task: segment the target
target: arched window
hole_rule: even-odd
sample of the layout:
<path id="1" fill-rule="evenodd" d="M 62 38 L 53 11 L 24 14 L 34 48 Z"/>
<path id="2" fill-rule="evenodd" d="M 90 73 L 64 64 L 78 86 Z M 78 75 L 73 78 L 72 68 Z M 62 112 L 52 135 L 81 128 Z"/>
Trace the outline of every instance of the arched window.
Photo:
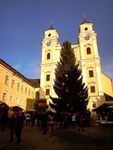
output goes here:
<path id="1" fill-rule="evenodd" d="M 46 76 L 46 81 L 50 81 L 50 75 L 48 73 Z"/>
<path id="2" fill-rule="evenodd" d="M 87 54 L 91 54 L 91 48 L 89 47 L 87 47 L 86 52 L 87 50 Z"/>
<path id="3" fill-rule="evenodd" d="M 50 53 L 47 53 L 47 59 L 50 59 Z"/>
<path id="4" fill-rule="evenodd" d="M 35 99 L 38 100 L 39 98 L 39 92 L 38 90 L 35 94 Z"/>

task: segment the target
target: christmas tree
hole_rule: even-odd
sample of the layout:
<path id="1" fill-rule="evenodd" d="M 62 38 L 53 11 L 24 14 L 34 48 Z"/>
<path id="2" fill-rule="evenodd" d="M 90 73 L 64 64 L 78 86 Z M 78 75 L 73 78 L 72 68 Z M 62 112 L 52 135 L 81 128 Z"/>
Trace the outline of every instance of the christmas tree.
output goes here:
<path id="1" fill-rule="evenodd" d="M 70 42 L 67 41 L 63 43 L 63 44 L 60 55 L 60 60 L 57 64 L 55 71 L 55 76 L 54 85 L 53 87 L 57 96 L 57 98 L 55 98 L 50 96 L 51 100 L 52 98 L 52 103 L 50 103 L 51 108 L 55 110 L 57 112 L 83 112 L 86 110 L 88 99 L 88 94 L 87 85 L 86 87 L 84 82 L 83 84 L 83 78 L 81 72 L 81 70 L 79 64 L 76 63 L 76 60 L 75 55 Z"/>

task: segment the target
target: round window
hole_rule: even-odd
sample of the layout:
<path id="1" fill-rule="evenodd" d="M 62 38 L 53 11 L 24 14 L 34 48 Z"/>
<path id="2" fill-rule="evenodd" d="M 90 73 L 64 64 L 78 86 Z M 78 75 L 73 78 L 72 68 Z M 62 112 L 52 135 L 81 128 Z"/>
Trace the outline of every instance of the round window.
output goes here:
<path id="1" fill-rule="evenodd" d="M 51 33 L 49 33 L 48 36 L 49 38 L 51 35 Z"/>
<path id="2" fill-rule="evenodd" d="M 85 27 L 85 31 L 89 30 L 87 29 L 89 28 Z"/>

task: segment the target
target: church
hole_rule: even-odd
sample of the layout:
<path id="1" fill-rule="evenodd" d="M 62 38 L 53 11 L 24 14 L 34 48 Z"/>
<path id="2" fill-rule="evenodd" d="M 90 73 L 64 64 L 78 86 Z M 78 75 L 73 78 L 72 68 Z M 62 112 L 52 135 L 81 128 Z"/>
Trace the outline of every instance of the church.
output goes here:
<path id="1" fill-rule="evenodd" d="M 55 93 L 53 88 L 55 76 L 54 72 L 56 67 L 56 65 L 60 58 L 60 53 L 62 46 L 59 41 L 59 35 L 56 29 L 52 26 L 51 27 L 44 31 L 43 39 L 41 45 L 42 43 L 42 55 L 40 67 L 40 79 L 37 79 L 31 80 L 25 77 L 11 66 L 4 61 L 5 60 L 0 59 L 0 101 L 4 101 L 5 102 L 10 106 L 17 105 L 21 107 L 25 110 L 30 109 L 35 99 L 46 99 L 47 104 L 49 104 L 50 99 L 50 95 L 53 97 L 58 97 Z M 76 62 L 79 63 L 80 67 L 82 71 L 83 81 L 88 88 L 88 99 L 89 97 L 88 109 L 92 110 L 102 104 L 107 103 L 113 104 L 113 92 L 112 79 L 105 74 L 101 71 L 101 59 L 99 54 L 97 38 L 97 34 L 94 30 L 93 25 L 93 23 L 89 22 L 84 19 L 82 23 L 81 23 L 79 27 L 78 42 L 77 44 L 72 44 L 72 47 L 74 51 L 76 59 Z M 29 103 L 29 107 L 27 106 Z"/>
<path id="2" fill-rule="evenodd" d="M 89 22 L 84 19 L 82 23 L 81 23 L 79 27 L 78 42 L 77 44 L 72 44 L 72 47 L 74 51 L 76 59 L 76 62 L 79 63 L 80 67 L 82 71 L 83 78 L 83 82 L 85 83 L 88 88 L 88 96 L 89 98 L 88 109 L 92 110 L 93 109 L 104 103 L 113 103 L 113 92 L 112 79 L 103 73 L 102 74 L 101 67 L 101 59 L 99 54 L 97 38 L 97 34 L 94 30 L 93 25 L 93 23 Z M 40 90 L 40 98 L 46 98 L 47 100 L 48 105 L 50 100 L 49 95 L 53 97 L 57 97 L 55 93 L 53 88 L 55 76 L 54 71 L 56 67 L 56 65 L 60 58 L 60 53 L 62 46 L 59 41 L 59 35 L 57 31 L 54 27 L 51 26 L 51 27 L 44 32 L 44 36 L 42 42 L 42 59 L 41 63 Z"/>

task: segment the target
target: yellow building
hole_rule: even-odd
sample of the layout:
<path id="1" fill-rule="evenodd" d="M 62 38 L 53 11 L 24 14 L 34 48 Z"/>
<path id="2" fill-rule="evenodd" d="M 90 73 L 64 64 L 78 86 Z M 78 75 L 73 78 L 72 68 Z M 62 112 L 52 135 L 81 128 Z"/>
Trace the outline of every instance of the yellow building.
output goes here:
<path id="1" fill-rule="evenodd" d="M 93 23 L 92 23 L 85 20 L 80 24 L 79 29 L 78 40 L 78 44 L 72 44 L 72 49 L 73 47 L 75 55 L 77 62 L 78 63 L 79 63 L 82 70 L 83 80 L 88 87 L 88 93 L 89 99 L 88 108 L 91 110 L 96 107 L 104 103 L 113 103 L 113 92 L 112 79 L 107 76 L 101 72 L 101 65 L 100 58 L 98 50 L 97 38 L 97 34 L 94 30 L 93 27 Z M 59 42 L 59 37 L 58 33 L 55 28 L 51 27 L 44 32 L 44 36 L 42 42 L 42 57 L 41 66 L 40 87 L 40 98 L 46 98 L 48 101 L 48 105 L 50 100 L 49 95 L 54 96 L 52 97 L 57 97 L 55 93 L 53 88 L 54 80 L 55 76 L 54 71 L 56 67 L 56 63 L 59 61 L 60 55 L 61 45 Z"/>
<path id="2" fill-rule="evenodd" d="M 38 96 L 37 94 L 39 90 L 39 84 L 40 80 L 36 79 L 29 79 L 25 77 L 8 64 L 4 61 L 1 58 L 0 61 L 0 101 L 2 101 L 6 103 L 10 106 L 18 106 L 24 109 L 25 110 L 33 108 L 34 101 Z"/>

